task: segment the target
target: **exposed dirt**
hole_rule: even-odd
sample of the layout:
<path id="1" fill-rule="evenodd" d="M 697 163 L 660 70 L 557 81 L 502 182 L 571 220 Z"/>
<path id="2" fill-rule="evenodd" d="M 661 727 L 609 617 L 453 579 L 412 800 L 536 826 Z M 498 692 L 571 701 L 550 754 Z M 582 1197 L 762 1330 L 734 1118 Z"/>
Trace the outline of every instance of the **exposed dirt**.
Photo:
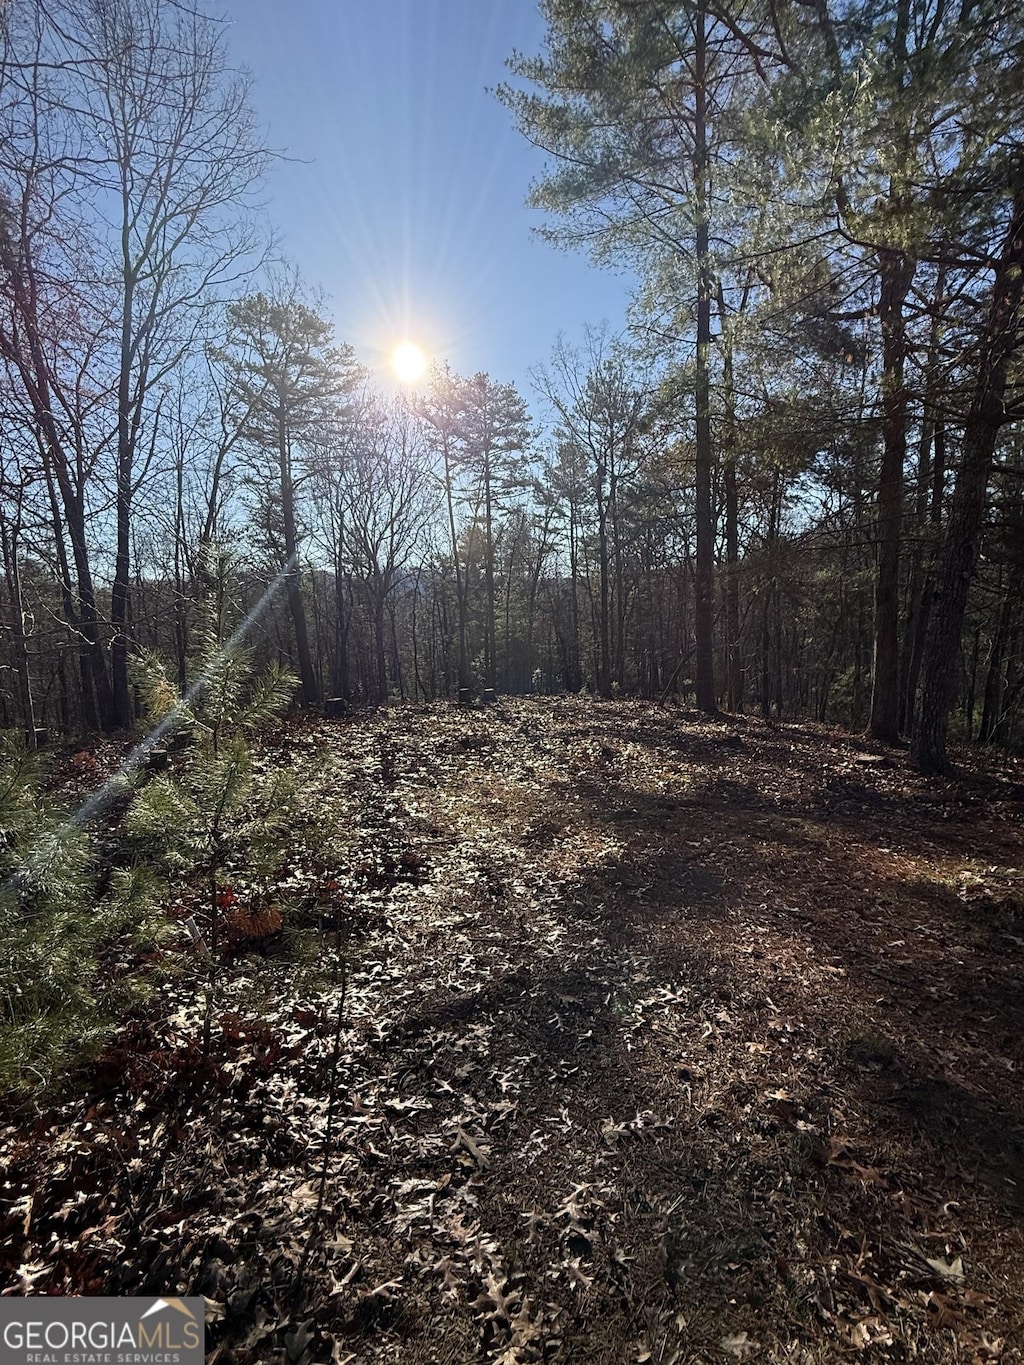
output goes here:
<path id="1" fill-rule="evenodd" d="M 287 936 L 220 961 L 212 1062 L 201 1061 L 202 983 L 183 932 L 173 949 L 186 965 L 163 996 L 116 1036 L 74 1100 L 3 1128 L 2 1280 L 10 1293 L 203 1293 L 208 1301 L 212 1361 L 226 1362 L 658 1362 L 893 1360 L 1024 1361 L 1024 873 L 1020 859 L 1024 776 L 1010 763 L 951 782 L 922 779 L 897 755 L 821 727 L 722 721 L 645 704 L 510 700 L 484 711 L 404 706 L 350 721 L 286 726 L 261 756 L 308 770 L 310 814 L 284 879 L 330 887 L 320 966 L 293 966 Z"/>

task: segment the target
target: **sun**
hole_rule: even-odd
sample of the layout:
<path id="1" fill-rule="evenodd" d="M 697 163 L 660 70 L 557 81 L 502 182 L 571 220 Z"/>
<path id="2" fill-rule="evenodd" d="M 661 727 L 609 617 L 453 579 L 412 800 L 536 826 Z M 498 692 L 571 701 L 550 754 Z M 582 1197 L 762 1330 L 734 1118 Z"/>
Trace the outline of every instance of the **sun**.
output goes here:
<path id="1" fill-rule="evenodd" d="M 426 371 L 427 365 L 426 357 L 420 347 L 407 339 L 395 348 L 391 357 L 391 365 L 399 380 L 407 384 L 412 384 L 418 381 Z"/>

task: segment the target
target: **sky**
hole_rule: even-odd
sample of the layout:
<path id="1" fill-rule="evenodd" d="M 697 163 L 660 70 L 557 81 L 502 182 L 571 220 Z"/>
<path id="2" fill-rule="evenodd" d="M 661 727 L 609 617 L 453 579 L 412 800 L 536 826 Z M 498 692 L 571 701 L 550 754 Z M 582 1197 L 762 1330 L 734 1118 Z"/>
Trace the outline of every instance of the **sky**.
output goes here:
<path id="1" fill-rule="evenodd" d="M 407 337 L 460 374 L 484 371 L 529 392 L 529 368 L 546 359 L 559 332 L 579 341 L 586 323 L 624 329 L 629 277 L 591 266 L 585 256 L 551 247 L 531 231 L 543 218 L 524 204 L 531 180 L 543 173 L 544 156 L 524 139 L 492 91 L 508 74 L 504 62 L 515 48 L 533 55 L 541 49 L 545 25 L 531 0 L 227 0 L 228 42 L 232 62 L 248 67 L 255 79 L 253 101 L 270 145 L 287 155 L 268 175 L 266 202 L 284 254 L 310 285 L 325 290 L 339 339 L 354 344 L 359 360 L 384 376 L 392 348 Z"/>

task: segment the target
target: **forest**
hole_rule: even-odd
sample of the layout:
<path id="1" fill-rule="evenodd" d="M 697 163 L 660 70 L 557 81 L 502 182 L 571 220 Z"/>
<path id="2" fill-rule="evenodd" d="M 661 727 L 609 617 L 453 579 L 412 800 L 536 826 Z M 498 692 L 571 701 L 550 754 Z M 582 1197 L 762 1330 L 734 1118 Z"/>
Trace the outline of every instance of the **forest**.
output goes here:
<path id="1" fill-rule="evenodd" d="M 1024 13 L 1002 0 L 540 0 L 541 52 L 512 52 L 494 98 L 537 159 L 527 198 L 543 239 L 636 280 L 628 324 L 539 338 L 529 385 L 433 359 L 421 382 L 397 384 L 360 361 L 338 305 L 279 250 L 262 184 L 276 159 L 222 17 L 182 0 L 9 0 L 0 6 L 0 912 L 7 962 L 0 1006 L 0 1296 L 201 1295 L 211 1362 L 361 1365 L 369 1361 L 648 1362 L 1024 1359 L 1021 759 L 1024 727 Z"/>
<path id="2" fill-rule="evenodd" d="M 549 54 L 512 61 L 517 80 L 500 92 L 525 136 L 549 154 L 550 171 L 532 190 L 556 240 L 635 265 L 641 283 L 632 338 L 592 329 L 580 345 L 552 338 L 536 364 L 533 401 L 489 374 L 456 375 L 440 361 L 422 390 L 397 397 L 376 387 L 295 267 L 267 264 L 267 235 L 253 207 L 268 156 L 215 24 L 154 3 L 50 8 L 20 3 L 5 12 L 2 253 L 4 725 L 68 736 L 127 728 L 142 715 L 132 661 L 156 651 L 184 683 L 203 591 L 198 565 L 210 545 L 235 545 L 231 589 L 243 617 L 276 584 L 249 637 L 260 656 L 299 675 L 302 703 L 452 697 L 462 688 L 696 698 L 699 707 L 842 724 L 888 743 L 911 737 L 921 766 L 942 770 L 947 736 L 1011 746 L 1018 739 L 1021 696 L 1021 453 L 1017 399 L 1021 249 L 1019 35 L 1014 16 L 996 4 L 863 6 L 744 10 L 742 19 L 664 6 L 548 6 Z"/>

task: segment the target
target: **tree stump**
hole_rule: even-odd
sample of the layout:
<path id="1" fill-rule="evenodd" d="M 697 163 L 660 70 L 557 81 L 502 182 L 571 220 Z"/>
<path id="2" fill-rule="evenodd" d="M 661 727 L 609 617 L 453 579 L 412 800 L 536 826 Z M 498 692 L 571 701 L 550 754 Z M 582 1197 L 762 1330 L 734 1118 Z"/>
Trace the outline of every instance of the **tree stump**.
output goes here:
<path id="1" fill-rule="evenodd" d="M 324 703 L 324 714 L 325 718 L 332 719 L 342 718 L 348 715 L 349 709 L 349 705 L 347 699 L 340 697 L 335 697 L 331 698 L 327 698 Z"/>
<path id="2" fill-rule="evenodd" d="M 148 752 L 146 763 L 147 769 L 154 772 L 164 770 L 168 767 L 169 761 L 169 753 L 167 749 L 162 747 L 155 747 Z"/>
<path id="3" fill-rule="evenodd" d="M 468 687 L 460 687 L 458 690 L 458 705 L 461 707 L 469 707 L 472 703 L 472 689 Z"/>
<path id="4" fill-rule="evenodd" d="M 495 688 L 487 688 L 482 691 L 481 700 L 484 705 L 491 705 L 496 703 L 497 699 Z"/>
<path id="5" fill-rule="evenodd" d="M 49 741 L 49 732 L 47 728 L 39 727 L 25 731 L 26 739 L 30 747 L 40 748 L 45 746 Z"/>

